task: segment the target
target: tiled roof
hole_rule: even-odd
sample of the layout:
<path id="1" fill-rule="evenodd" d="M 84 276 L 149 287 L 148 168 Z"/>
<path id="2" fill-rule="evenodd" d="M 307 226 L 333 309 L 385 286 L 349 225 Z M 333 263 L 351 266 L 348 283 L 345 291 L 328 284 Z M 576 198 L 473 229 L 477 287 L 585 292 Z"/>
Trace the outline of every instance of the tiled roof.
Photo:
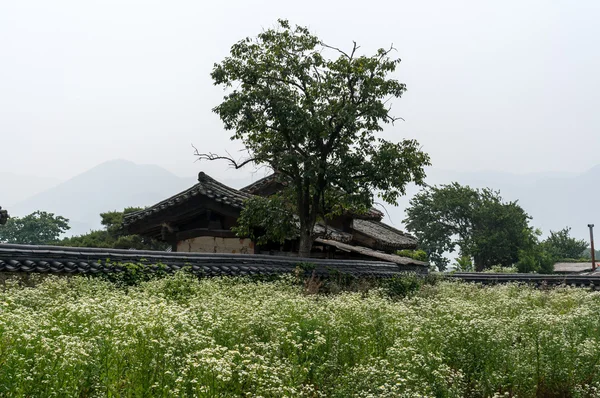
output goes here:
<path id="1" fill-rule="evenodd" d="M 366 213 L 362 214 L 353 214 L 353 218 L 356 219 L 371 220 L 380 221 L 383 217 L 383 213 L 380 211 L 374 208 L 370 208 Z"/>
<path id="2" fill-rule="evenodd" d="M 411 265 L 421 267 L 428 267 L 427 263 L 409 258 L 381 252 L 365 247 L 351 245 L 331 240 L 323 239 L 316 239 L 317 242 L 333 246 L 341 250 L 358 253 L 370 257 L 376 258 L 379 260 L 391 262 L 401 265 Z"/>
<path id="3" fill-rule="evenodd" d="M 248 194 L 227 186 L 215 180 L 203 172 L 200 172 L 198 176 L 198 183 L 188 189 L 143 210 L 131 213 L 124 216 L 124 224 L 125 226 L 183 202 L 198 195 L 203 195 L 223 204 L 239 209 L 243 209 L 243 202 L 252 196 Z"/>
<path id="4" fill-rule="evenodd" d="M 184 203 L 200 195 L 210 198 L 215 201 L 238 210 L 242 210 L 245 200 L 253 196 L 251 192 L 257 192 L 275 180 L 278 174 L 272 174 L 240 190 L 229 187 L 217 181 L 201 171 L 198 177 L 198 183 L 186 190 L 145 209 L 125 215 L 123 223 L 126 228 L 137 233 L 139 229 L 149 217 L 160 214 L 173 207 Z M 376 242 L 374 249 L 391 250 L 417 247 L 415 238 L 380 222 L 383 215 L 379 210 L 372 208 L 364 215 L 353 215 L 353 230 L 373 238 Z M 326 234 L 323 225 L 317 224 L 314 231 L 323 238 L 349 244 L 352 240 L 352 234 L 328 226 Z M 159 234 L 161 230 L 154 226 L 152 232 Z"/>
<path id="5" fill-rule="evenodd" d="M 592 265 L 591 260 L 588 262 L 560 262 L 554 264 L 554 272 L 559 273 L 574 273 L 587 272 L 592 271 Z"/>
<path id="6" fill-rule="evenodd" d="M 339 242 L 348 243 L 352 242 L 352 234 L 350 233 L 344 232 L 338 229 L 334 228 L 330 226 L 325 227 L 323 224 L 317 223 L 314 228 L 314 233 L 318 236 L 328 239 L 334 240 Z"/>
<path id="7" fill-rule="evenodd" d="M 374 239 L 376 243 L 375 247 L 378 249 L 387 250 L 411 249 L 416 247 L 418 243 L 417 239 L 413 236 L 392 227 L 380 221 L 368 220 L 354 219 L 352 229 L 359 233 L 365 235 Z"/>
<path id="8" fill-rule="evenodd" d="M 293 273 L 300 263 L 310 262 L 316 266 L 315 271 L 317 275 L 328 276 L 333 271 L 357 276 L 390 277 L 407 271 L 394 263 L 385 261 L 331 260 L 282 256 L 231 254 L 180 253 L 92 248 L 79 248 L 44 246 L 14 245 L 0 244 L 0 272 L 36 272 L 62 274 L 88 274 L 122 272 L 126 269 L 121 264 L 129 262 L 147 264 L 147 272 L 154 272 L 159 268 L 153 264 L 161 263 L 166 267 L 161 269 L 171 273 L 187 266 L 195 273 L 204 276 L 237 275 L 261 275 L 287 273 Z"/>
<path id="9" fill-rule="evenodd" d="M 252 183 L 240 189 L 240 191 L 250 194 L 255 194 L 265 187 L 277 181 L 278 173 L 273 173 Z"/>

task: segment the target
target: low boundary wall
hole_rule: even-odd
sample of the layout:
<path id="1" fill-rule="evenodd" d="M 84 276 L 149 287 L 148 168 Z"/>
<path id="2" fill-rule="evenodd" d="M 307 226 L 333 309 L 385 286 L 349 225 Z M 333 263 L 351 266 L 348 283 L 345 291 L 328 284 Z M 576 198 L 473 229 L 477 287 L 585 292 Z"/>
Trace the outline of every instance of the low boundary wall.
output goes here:
<path id="1" fill-rule="evenodd" d="M 484 284 L 488 285 L 492 284 L 513 283 L 524 283 L 534 285 L 539 287 L 546 286 L 557 286 L 562 285 L 580 287 L 589 287 L 600 291 L 600 275 L 581 275 L 577 274 L 571 275 L 558 275 L 554 274 L 550 275 L 540 274 L 515 274 L 471 273 L 452 273 L 445 276 L 451 279 L 459 279 L 466 282 L 471 282 Z"/>
<path id="2" fill-rule="evenodd" d="M 174 272 L 184 267 L 190 267 L 194 273 L 207 276 L 230 275 L 267 275 L 293 272 L 303 263 L 311 265 L 306 269 L 313 269 L 318 276 L 327 276 L 333 273 L 349 274 L 355 276 L 388 277 L 409 272 L 424 274 L 428 273 L 428 268 L 423 266 L 404 266 L 382 261 L 334 260 L 263 255 L 183 253 L 92 248 L 77 248 L 67 247 L 0 244 L 0 272 L 18 272 L 68 274 L 86 274 L 123 272 L 126 268 L 118 264 L 129 263 L 138 263 L 147 264 L 150 272 L 160 269 L 156 264 L 162 264 L 162 271 Z"/>

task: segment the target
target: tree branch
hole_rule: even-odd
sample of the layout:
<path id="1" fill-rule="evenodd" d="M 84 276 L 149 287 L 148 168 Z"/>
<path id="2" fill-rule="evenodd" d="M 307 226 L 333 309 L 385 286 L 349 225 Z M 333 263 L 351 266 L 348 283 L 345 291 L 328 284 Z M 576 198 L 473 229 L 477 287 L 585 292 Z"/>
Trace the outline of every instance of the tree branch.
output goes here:
<path id="1" fill-rule="evenodd" d="M 337 51 L 349 59 L 351 59 L 351 56 L 347 54 L 347 53 L 340 49 L 336 47 L 330 46 L 326 44 L 323 42 L 321 42 L 321 44 L 323 47 Z M 355 46 L 356 48 L 356 44 L 355 42 Z"/>
<path id="2" fill-rule="evenodd" d="M 232 156 L 227 152 L 228 156 L 222 156 L 215 154 L 211 152 L 207 153 L 200 153 L 196 147 L 192 143 L 192 147 L 195 149 L 194 155 L 198 157 L 197 161 L 200 160 L 206 160 L 210 161 L 219 160 L 225 160 L 229 162 L 231 166 L 235 168 L 235 169 L 239 169 L 250 163 L 255 162 L 256 158 L 252 157 L 242 160 L 234 160 Z"/>

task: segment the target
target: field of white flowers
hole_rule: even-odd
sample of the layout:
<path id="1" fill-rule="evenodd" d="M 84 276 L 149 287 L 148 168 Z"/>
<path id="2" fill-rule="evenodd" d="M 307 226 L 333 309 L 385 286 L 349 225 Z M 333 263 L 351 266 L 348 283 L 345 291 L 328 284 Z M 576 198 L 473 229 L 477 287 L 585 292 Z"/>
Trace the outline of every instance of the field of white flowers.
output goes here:
<path id="1" fill-rule="evenodd" d="M 94 396 L 161 397 L 197 396 L 202 397 L 383 397 L 598 396 L 600 377 L 600 294 L 580 289 L 558 289 L 543 291 L 515 285 L 488 287 L 446 282 L 423 286 L 413 297 L 391 301 L 381 288 L 364 293 L 341 293 L 333 295 L 305 295 L 304 287 L 286 279 L 273 282 L 254 282 L 242 279 L 214 279 L 196 280 L 184 273 L 124 289 L 107 282 L 82 278 L 49 278 L 33 289 L 9 284 L 0 294 L 0 397 L 90 397 Z"/>

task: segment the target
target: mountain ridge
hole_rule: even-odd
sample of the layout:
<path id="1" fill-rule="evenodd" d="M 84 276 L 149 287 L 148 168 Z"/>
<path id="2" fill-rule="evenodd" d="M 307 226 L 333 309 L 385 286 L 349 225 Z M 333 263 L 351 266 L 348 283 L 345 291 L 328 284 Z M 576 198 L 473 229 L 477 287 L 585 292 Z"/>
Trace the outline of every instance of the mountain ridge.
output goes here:
<path id="1" fill-rule="evenodd" d="M 51 188 L 63 182 L 63 181 L 57 178 L 28 175 L 4 171 L 0 171 L 0 206 L 8 208 L 22 200 L 25 197 L 29 197 Z"/>
<path id="2" fill-rule="evenodd" d="M 70 219 L 71 230 L 68 235 L 81 234 L 101 227 L 99 213 L 134 206 L 149 206 L 188 188 L 197 182 L 195 177 L 180 177 L 159 166 L 151 164 L 141 165 L 121 158 L 102 163 L 68 180 L 60 182 L 41 179 L 47 185 L 53 182 L 57 184 L 11 205 L 3 196 L 1 205 L 13 216 L 23 216 L 37 210 L 50 211 Z M 499 191 L 506 201 L 516 201 L 532 216 L 531 225 L 542 230 L 546 236 L 550 230 L 558 230 L 566 226 L 572 227 L 572 234 L 581 239 L 589 239 L 588 223 L 600 224 L 600 214 L 597 210 L 600 199 L 600 165 L 580 173 L 552 172 L 517 174 L 506 172 L 483 171 L 469 172 L 451 171 L 429 168 L 426 183 L 431 186 L 455 182 L 477 188 L 488 187 Z M 407 195 L 399 199 L 399 207 L 385 206 L 386 220 L 395 227 L 403 229 L 402 221 L 405 217 L 405 208 L 409 206 L 410 199 L 419 191 L 419 187 L 412 185 L 407 188 Z M 240 178 L 221 180 L 227 185 L 238 189 L 250 182 L 249 177 L 243 178 L 240 173 Z M 34 189 L 33 183 L 29 181 L 28 185 Z M 26 177 L 34 181 L 36 177 Z"/>
<path id="3" fill-rule="evenodd" d="M 8 212 L 14 216 L 23 216 L 37 210 L 42 210 L 61 215 L 69 219 L 71 228 L 66 235 L 79 235 L 101 227 L 99 213 L 115 210 L 119 211 L 126 207 L 141 206 L 147 206 L 188 187 L 195 182 L 190 178 L 182 178 L 156 165 L 139 165 L 123 159 L 118 159 L 102 163 L 55 186 L 12 205 Z"/>

